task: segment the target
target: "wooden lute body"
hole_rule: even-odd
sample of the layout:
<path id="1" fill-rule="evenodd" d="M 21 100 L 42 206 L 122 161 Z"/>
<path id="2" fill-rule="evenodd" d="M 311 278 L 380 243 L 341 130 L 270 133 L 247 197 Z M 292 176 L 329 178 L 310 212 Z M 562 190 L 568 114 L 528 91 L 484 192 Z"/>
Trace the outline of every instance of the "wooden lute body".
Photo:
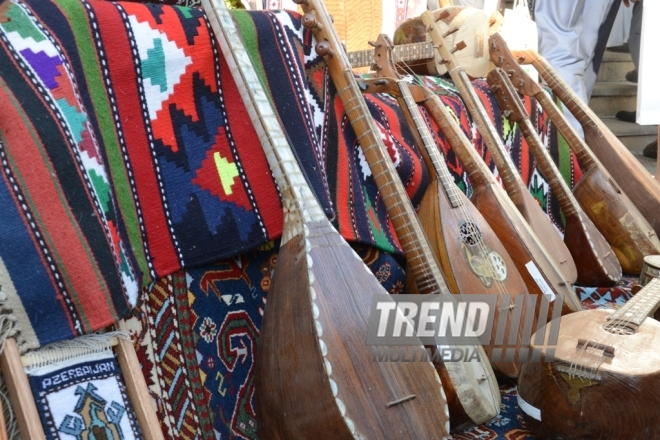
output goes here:
<path id="1" fill-rule="evenodd" d="M 370 114 L 327 11 L 320 0 L 299 0 L 304 12 L 303 25 L 311 29 L 317 41 L 316 50 L 325 60 L 332 80 L 343 103 L 347 118 L 351 123 L 387 210 L 420 293 L 449 294 L 442 272 L 431 250 L 427 239 L 380 135 Z M 499 412 L 499 392 L 492 369 L 481 346 L 474 346 L 469 349 L 480 352 L 480 362 L 448 362 L 437 365 L 440 372 L 447 371 L 442 380 L 454 389 L 445 388 L 446 392 L 456 392 L 456 396 L 448 396 L 448 401 L 460 403 L 460 408 L 450 407 L 451 415 L 463 410 L 472 422 L 478 424 L 491 419 Z"/>
<path id="2" fill-rule="evenodd" d="M 587 216 L 569 188 L 532 125 L 523 103 L 514 88 L 508 76 L 499 66 L 488 74 L 488 81 L 492 91 L 499 103 L 502 110 L 512 122 L 517 123 L 535 157 L 539 169 L 548 182 L 558 202 L 566 220 L 565 235 L 565 241 L 574 258 L 578 271 L 578 284 L 586 286 L 608 286 L 613 284 L 621 278 L 621 266 L 614 252 L 607 242 L 605 238 Z"/>
<path id="3" fill-rule="evenodd" d="M 660 242 L 656 234 L 644 217 L 634 205 L 591 150 L 578 135 L 552 100 L 519 66 L 500 35 L 496 34 L 490 37 L 489 45 L 492 61 L 505 70 L 519 93 L 534 97 L 541 105 L 575 154 L 583 172 L 583 176 L 573 190 L 573 194 L 590 219 L 601 232 L 614 251 L 622 267 L 624 273 L 638 275 L 642 269 L 644 256 L 649 255 L 660 254 Z"/>
<path id="4" fill-rule="evenodd" d="M 381 34 L 375 44 L 376 75 L 379 79 L 367 81 L 366 93 L 388 93 L 396 98 L 429 170 L 431 182 L 418 208 L 418 217 L 427 236 L 432 250 L 442 268 L 449 290 L 456 294 L 487 293 L 499 296 L 498 310 L 507 310 L 508 317 L 496 316 L 495 320 L 507 319 L 509 324 L 506 329 L 507 335 L 511 329 L 511 306 L 514 295 L 528 295 L 528 291 L 509 254 L 482 215 L 456 186 L 447 166 L 413 97 L 408 84 L 397 77 L 397 73 L 390 57 L 393 46 L 387 35 Z M 521 362 L 504 362 L 493 357 L 496 328 L 494 328 L 490 345 L 484 347 L 494 367 L 501 373 L 510 377 L 517 377 Z M 516 359 L 522 347 L 519 343 L 516 352 Z M 414 280 L 411 281 L 409 291 L 414 287 Z"/>
<path id="5" fill-rule="evenodd" d="M 575 282 L 578 276 L 576 267 L 568 247 L 563 241 L 548 218 L 527 189 L 510 158 L 492 122 L 486 112 L 472 85 L 468 76 L 454 57 L 454 53 L 461 50 L 462 44 L 452 45 L 444 39 L 447 32 L 443 34 L 436 23 L 443 14 L 426 12 L 422 14 L 423 22 L 429 26 L 429 34 L 437 46 L 438 53 L 442 55 L 450 72 L 453 82 L 459 91 L 464 102 L 494 160 L 507 193 L 534 231 L 552 257 L 558 264 L 563 273 L 564 279 L 568 280 L 571 284 Z"/>
<path id="6" fill-rule="evenodd" d="M 656 232 L 660 231 L 660 182 L 652 177 L 644 167 L 586 104 L 579 98 L 543 57 L 533 51 L 516 52 L 512 53 L 519 64 L 532 64 L 540 75 L 581 124 L 584 131 L 586 143 L 605 168 Z"/>
<path id="7" fill-rule="evenodd" d="M 622 307 L 616 311 L 600 309 L 580 312 L 561 317 L 554 359 L 550 362 L 525 363 L 518 382 L 519 403 L 524 412 L 527 425 L 541 438 L 556 439 L 625 439 L 636 440 L 660 438 L 660 350 L 660 322 L 648 317 L 657 308 L 660 297 L 660 279 L 655 278 Z M 544 328 L 538 332 L 546 332 L 544 343 L 534 347 L 548 353 L 555 348 L 555 341 L 550 341 L 550 334 Z"/>
<path id="8" fill-rule="evenodd" d="M 438 373 L 431 362 L 375 362 L 373 349 L 365 344 L 372 297 L 378 295 L 387 301 L 392 299 L 357 255 L 328 221 L 307 183 L 242 43 L 232 17 L 222 0 L 204 0 L 203 5 L 258 135 L 282 196 L 284 211 L 284 228 L 277 264 L 268 296 L 259 343 L 256 370 L 256 399 L 260 438 L 275 439 L 447 438 L 449 430 L 449 417 L 447 403 Z"/>

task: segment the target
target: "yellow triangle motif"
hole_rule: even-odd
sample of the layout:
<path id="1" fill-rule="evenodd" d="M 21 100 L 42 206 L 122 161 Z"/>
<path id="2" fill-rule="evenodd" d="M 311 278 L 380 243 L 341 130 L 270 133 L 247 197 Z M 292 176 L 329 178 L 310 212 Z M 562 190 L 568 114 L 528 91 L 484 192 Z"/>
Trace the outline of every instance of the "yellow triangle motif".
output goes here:
<path id="1" fill-rule="evenodd" d="M 228 162 L 225 158 L 221 156 L 219 152 L 214 152 L 214 160 L 223 189 L 226 195 L 231 195 L 233 191 L 232 190 L 232 186 L 234 183 L 234 178 L 238 176 L 239 174 L 237 167 L 234 163 Z"/>

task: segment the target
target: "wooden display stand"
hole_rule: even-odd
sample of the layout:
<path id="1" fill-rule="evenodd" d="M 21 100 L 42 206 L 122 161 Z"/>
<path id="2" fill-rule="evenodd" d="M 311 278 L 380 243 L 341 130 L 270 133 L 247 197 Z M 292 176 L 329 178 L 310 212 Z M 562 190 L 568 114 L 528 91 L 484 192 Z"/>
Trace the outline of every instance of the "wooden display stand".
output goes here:
<path id="1" fill-rule="evenodd" d="M 16 341 L 12 338 L 8 338 L 5 343 L 4 351 L 0 356 L 0 368 L 7 384 L 9 395 L 22 438 L 34 440 L 45 439 L 45 435 L 20 354 Z M 144 438 L 151 440 L 160 440 L 164 438 L 138 359 L 131 341 L 118 338 L 114 349 L 127 390 L 129 399 L 135 412 L 136 417 Z M 0 440 L 7 439 L 7 432 L 0 404 Z"/>

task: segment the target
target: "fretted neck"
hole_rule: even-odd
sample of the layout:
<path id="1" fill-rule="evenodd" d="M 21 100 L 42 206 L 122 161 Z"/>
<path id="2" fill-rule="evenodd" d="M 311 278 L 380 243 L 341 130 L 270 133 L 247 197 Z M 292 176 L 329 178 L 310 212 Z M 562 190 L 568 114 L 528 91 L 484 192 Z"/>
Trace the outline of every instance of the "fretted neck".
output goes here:
<path id="1" fill-rule="evenodd" d="M 654 278 L 623 306 L 610 315 L 608 319 L 609 323 L 618 322 L 622 322 L 637 327 L 641 325 L 645 318 L 654 312 L 658 307 L 660 303 L 660 278 Z"/>
<path id="2" fill-rule="evenodd" d="M 522 204 L 522 192 L 527 190 L 511 158 L 501 140 L 497 131 L 489 117 L 474 89 L 467 74 L 460 68 L 450 70 L 451 76 L 463 99 L 465 104 L 494 160 L 505 188 L 509 196 L 516 205 Z"/>
<path id="3" fill-rule="evenodd" d="M 346 114 L 352 125 L 388 212 L 420 293 L 449 293 L 443 275 L 430 247 L 403 185 L 396 171 L 378 130 L 361 93 L 345 52 L 333 27 L 331 18 L 321 0 L 306 0 L 301 5 L 305 13 L 303 20 L 312 30 L 317 41 L 317 50 L 323 54 L 333 82 L 343 103 Z"/>
<path id="4" fill-rule="evenodd" d="M 394 46 L 393 51 L 395 56 L 394 59 L 398 62 L 406 62 L 427 59 L 433 59 L 436 51 L 430 42 L 422 42 L 420 43 L 413 43 Z M 374 61 L 374 50 L 363 50 L 348 53 L 348 59 L 351 66 L 355 68 L 371 66 Z"/>
<path id="5" fill-rule="evenodd" d="M 566 140 L 570 148 L 575 154 L 578 161 L 583 171 L 586 172 L 597 166 L 595 158 L 592 151 L 588 148 L 582 138 L 577 134 L 575 130 L 568 122 L 565 117 L 544 90 L 542 90 L 534 96 L 547 114 L 559 132 Z"/>
<path id="6" fill-rule="evenodd" d="M 445 107 L 443 102 L 437 95 L 433 94 L 430 98 L 423 103 L 424 107 L 442 131 L 453 151 L 457 156 L 465 169 L 471 182 L 475 186 L 486 185 L 490 183 L 497 184 L 492 174 L 467 137 L 453 117 Z"/>
<path id="7" fill-rule="evenodd" d="M 552 89 L 580 123 L 582 125 L 594 124 L 597 117 L 589 107 L 583 102 L 560 76 L 556 73 L 545 59 L 539 56 L 535 58 L 532 64 L 544 80 Z"/>
<path id="8" fill-rule="evenodd" d="M 205 10 L 248 112 L 252 123 L 256 130 L 272 172 L 281 192 L 285 210 L 302 215 L 302 222 L 328 220 L 306 181 L 287 138 L 284 133 L 267 94 L 257 75 L 230 13 L 225 5 L 224 0 L 202 0 Z M 292 210 L 291 204 L 298 209 Z"/>
<path id="9" fill-rule="evenodd" d="M 440 153 L 428 127 L 410 91 L 407 83 L 402 80 L 397 81 L 403 102 L 401 106 L 402 110 L 408 113 L 408 115 L 412 122 L 413 127 L 421 139 L 423 152 L 428 159 L 435 175 L 442 185 L 445 192 L 453 208 L 461 207 L 463 202 L 458 193 L 459 190 L 455 184 L 448 168 L 446 162 Z"/>
<path id="10" fill-rule="evenodd" d="M 566 217 L 574 216 L 579 206 L 571 190 L 562 177 L 560 172 L 533 126 L 528 116 L 517 122 L 535 157 L 539 168 L 542 173 L 547 180 L 553 193 L 559 204 L 561 209 Z"/>

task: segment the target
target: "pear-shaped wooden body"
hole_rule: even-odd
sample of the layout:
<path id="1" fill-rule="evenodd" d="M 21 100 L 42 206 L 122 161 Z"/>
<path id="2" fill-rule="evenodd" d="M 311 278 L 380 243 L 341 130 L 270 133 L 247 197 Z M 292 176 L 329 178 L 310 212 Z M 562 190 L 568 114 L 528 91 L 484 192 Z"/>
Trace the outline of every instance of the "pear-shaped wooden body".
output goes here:
<path id="1" fill-rule="evenodd" d="M 527 426 L 541 438 L 574 440 L 609 439 L 643 440 L 660 438 L 660 351 L 656 349 L 660 344 L 660 323 L 650 318 L 645 319 L 635 333 L 628 335 L 613 334 L 603 329 L 613 311 L 598 309 L 562 316 L 559 328 L 559 337 L 553 362 L 531 362 L 524 364 L 518 382 L 518 392 L 522 402 Z M 602 349 L 588 348 L 583 352 L 577 347 L 579 338 L 614 348 L 613 357 L 605 356 Z"/>
<path id="2" fill-rule="evenodd" d="M 645 221 L 640 221 L 635 217 L 637 211 L 627 197 L 622 197 L 616 190 L 614 186 L 599 168 L 594 167 L 582 176 L 573 192 L 585 212 L 605 237 L 615 253 L 624 273 L 634 275 L 638 275 L 642 269 L 644 256 L 660 253 L 660 243 L 655 233 Z"/>
<path id="3" fill-rule="evenodd" d="M 557 290 L 565 295 L 562 307 L 562 314 L 574 311 L 581 310 L 581 305 L 572 288 L 566 285 L 566 281 L 560 278 L 560 272 L 547 267 L 550 263 L 546 255 L 546 251 L 539 243 L 535 237 L 529 235 L 529 229 L 520 226 L 518 218 L 504 208 L 505 204 L 503 199 L 507 197 L 502 188 L 493 184 L 477 186 L 471 200 L 473 204 L 484 216 L 490 226 L 507 250 L 527 287 L 530 294 L 539 296 L 539 300 L 536 301 L 538 311 L 541 303 L 540 297 L 549 293 L 543 288 L 543 282 L 535 278 L 534 274 L 530 270 L 530 261 L 540 273 L 545 275 L 545 281 L 554 286 L 561 286 L 566 288 Z M 536 317 L 547 322 L 553 314 L 551 306 L 547 316 Z"/>
<path id="4" fill-rule="evenodd" d="M 454 207 L 439 181 L 435 181 L 427 190 L 421 202 L 418 215 L 431 247 L 443 270 L 447 284 L 452 293 L 471 294 L 492 294 L 500 296 L 497 309 L 503 308 L 510 312 L 509 306 L 513 303 L 513 295 L 528 295 L 528 290 L 513 261 L 499 239 L 481 214 L 461 191 L 457 189 L 451 193 L 455 204 L 460 206 Z M 494 325 L 491 345 L 483 346 L 493 365 L 500 373 L 513 378 L 518 377 L 520 362 L 501 362 L 501 359 L 493 361 L 492 357 L 496 329 Z M 494 319 L 508 319 L 506 335 L 511 330 L 510 326 L 511 316 L 506 318 L 497 316 Z M 523 347 L 518 345 L 516 352 Z"/>
<path id="5" fill-rule="evenodd" d="M 313 221 L 305 223 L 305 232 L 296 235 L 281 247 L 265 311 L 259 347 L 256 374 L 256 395 L 260 437 L 266 439 L 326 439 L 331 440 L 361 438 L 395 439 L 410 438 L 440 439 L 448 436 L 449 416 L 441 382 L 431 362 L 376 362 L 374 348 L 366 345 L 367 328 L 373 295 L 381 295 L 386 300 L 392 300 L 377 280 L 355 253 L 327 221 Z M 388 403 L 410 395 L 414 398 L 387 408 Z"/>

